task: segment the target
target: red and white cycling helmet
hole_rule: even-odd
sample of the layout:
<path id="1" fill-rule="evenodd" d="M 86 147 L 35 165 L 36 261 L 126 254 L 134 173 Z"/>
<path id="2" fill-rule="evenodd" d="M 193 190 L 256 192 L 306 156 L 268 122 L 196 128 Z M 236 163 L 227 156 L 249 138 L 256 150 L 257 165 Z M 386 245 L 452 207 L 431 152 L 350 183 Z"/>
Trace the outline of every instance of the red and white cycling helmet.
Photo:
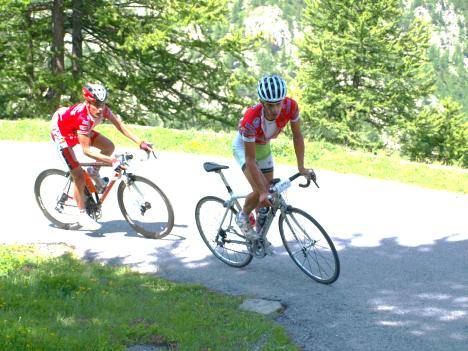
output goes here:
<path id="1" fill-rule="evenodd" d="M 107 92 L 106 88 L 102 85 L 99 84 L 87 83 L 82 89 L 84 99 L 87 101 L 97 103 L 95 102 L 101 103 L 105 102 L 107 98 Z"/>

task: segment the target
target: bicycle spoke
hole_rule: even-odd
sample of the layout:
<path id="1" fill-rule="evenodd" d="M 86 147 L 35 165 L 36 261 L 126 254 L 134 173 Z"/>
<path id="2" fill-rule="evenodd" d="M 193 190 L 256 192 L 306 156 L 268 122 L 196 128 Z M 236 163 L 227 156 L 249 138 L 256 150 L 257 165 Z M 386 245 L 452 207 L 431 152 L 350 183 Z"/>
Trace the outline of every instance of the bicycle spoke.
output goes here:
<path id="1" fill-rule="evenodd" d="M 302 243 L 302 248 L 298 249 L 293 255 L 300 253 L 304 256 L 304 261 L 303 259 L 302 266 L 307 260 L 309 271 L 312 271 L 313 269 L 311 264 L 309 258 L 313 259 L 313 260 L 317 266 L 319 273 L 320 277 L 324 277 L 322 271 L 323 271 L 322 266 L 319 261 L 319 257 L 328 265 L 331 270 L 332 268 L 328 260 L 328 258 L 321 254 L 316 248 L 317 245 L 315 243 L 311 243 L 308 248 L 301 239 L 296 239 Z M 312 257 L 309 256 L 309 251 L 314 256 Z M 320 246 L 324 249 L 328 249 L 328 247 Z M 300 230 L 303 230 L 302 226 Z M 292 227 L 290 231 L 293 231 Z"/>
<path id="2" fill-rule="evenodd" d="M 236 250 L 225 248 L 227 247 L 222 246 L 222 247 L 218 245 L 217 248 L 221 248 L 223 250 L 220 250 L 226 254 L 219 253 L 223 256 L 227 255 L 230 259 L 233 255 L 234 257 L 235 258 L 230 260 L 236 262 L 239 260 L 239 254 L 245 254 L 241 252 Z M 215 251 L 219 252 L 218 250 Z M 231 254 L 232 252 L 232 256 Z"/>
<path id="3" fill-rule="evenodd" d="M 246 242 L 242 235 L 240 235 L 234 227 L 234 220 L 236 213 L 234 209 L 224 207 L 224 201 L 218 198 L 209 196 L 200 200 L 196 207 L 196 222 L 201 236 L 208 247 L 218 259 L 229 265 L 236 267 L 240 267 L 244 266 L 250 262 L 252 258 L 247 248 Z"/>
<path id="4" fill-rule="evenodd" d="M 127 184 L 123 182 L 119 185 L 118 192 L 118 196 L 119 206 L 127 222 L 138 232 L 149 238 L 161 238 L 167 235 L 171 232 L 174 222 L 174 216 L 172 207 L 166 195 L 151 181 L 143 177 L 135 176 L 131 182 Z"/>
<path id="5" fill-rule="evenodd" d="M 293 209 L 281 217 L 280 222 L 280 231 L 283 242 L 290 256 L 299 268 L 310 277 L 319 282 L 326 283 L 331 283 L 337 279 L 339 272 L 339 262 L 333 244 L 326 234 L 309 215 L 302 211 L 297 209 Z"/>
<path id="6" fill-rule="evenodd" d="M 54 224 L 62 228 L 66 228 L 76 222 L 76 216 L 78 213 L 76 201 L 74 199 L 73 195 L 72 182 L 68 173 L 57 169 L 52 169 L 41 172 L 36 180 L 34 189 L 36 200 L 45 216 Z"/>
<path id="7" fill-rule="evenodd" d="M 305 237 L 306 238 L 310 240 L 311 241 L 313 241 L 309 236 L 306 231 L 298 222 L 294 215 L 291 212 L 290 216 L 302 232 L 302 233 Z"/>

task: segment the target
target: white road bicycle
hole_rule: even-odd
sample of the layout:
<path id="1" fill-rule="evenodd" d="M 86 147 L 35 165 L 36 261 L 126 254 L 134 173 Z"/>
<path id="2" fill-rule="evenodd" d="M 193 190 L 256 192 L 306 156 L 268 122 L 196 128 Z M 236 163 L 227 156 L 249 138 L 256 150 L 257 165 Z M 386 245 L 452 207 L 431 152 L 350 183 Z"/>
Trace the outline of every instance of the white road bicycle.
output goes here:
<path id="1" fill-rule="evenodd" d="M 225 177 L 222 170 L 230 167 L 208 162 L 203 167 L 208 172 L 214 172 L 219 174 L 230 196 L 226 201 L 216 196 L 206 196 L 200 199 L 196 206 L 195 215 L 196 223 L 200 234 L 206 245 L 217 258 L 228 265 L 239 268 L 248 265 L 254 257 L 262 258 L 266 256 L 265 244 L 267 235 L 276 214 L 279 213 L 279 230 L 282 241 L 289 255 L 294 262 L 307 276 L 320 283 L 331 284 L 339 278 L 340 266 L 338 255 L 332 240 L 320 224 L 311 216 L 303 210 L 288 205 L 281 193 L 291 186 L 292 182 L 301 176 L 300 172 L 284 180 L 273 179 L 270 188 L 272 206 L 269 210 L 262 228 L 259 230 L 260 238 L 253 241 L 248 240 L 237 225 L 235 219 L 236 215 L 241 209 L 239 199 L 247 197 L 243 195 L 235 195 Z M 298 185 L 304 188 L 310 186 L 310 179 L 307 183 Z M 314 178 L 314 183 L 318 186 Z"/>

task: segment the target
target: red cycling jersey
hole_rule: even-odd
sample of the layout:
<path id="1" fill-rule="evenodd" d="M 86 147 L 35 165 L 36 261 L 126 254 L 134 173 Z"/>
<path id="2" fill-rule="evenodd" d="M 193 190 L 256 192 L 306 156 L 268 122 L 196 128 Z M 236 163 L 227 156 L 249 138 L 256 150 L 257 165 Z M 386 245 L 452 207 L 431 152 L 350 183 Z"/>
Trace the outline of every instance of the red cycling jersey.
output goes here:
<path id="1" fill-rule="evenodd" d="M 55 142 L 59 144 L 62 148 L 67 147 L 72 147 L 78 144 L 78 134 L 91 136 L 91 132 L 94 127 L 99 124 L 102 123 L 103 119 L 108 119 L 112 116 L 112 112 L 107 106 L 105 106 L 101 116 L 97 117 L 93 117 L 88 111 L 86 103 L 79 103 L 67 108 L 63 107 L 55 112 L 52 119 L 52 137 Z"/>
<path id="2" fill-rule="evenodd" d="M 286 97 L 282 102 L 282 107 L 279 115 L 275 121 L 277 129 L 273 136 L 267 137 L 264 132 L 266 130 L 265 125 L 265 119 L 263 116 L 263 105 L 260 103 L 249 108 L 248 108 L 243 117 L 240 121 L 238 127 L 239 132 L 241 135 L 243 140 L 249 142 L 254 142 L 258 144 L 265 144 L 270 140 L 276 138 L 279 134 L 282 131 L 289 121 L 296 122 L 299 120 L 299 110 L 297 102 L 290 98 Z"/>

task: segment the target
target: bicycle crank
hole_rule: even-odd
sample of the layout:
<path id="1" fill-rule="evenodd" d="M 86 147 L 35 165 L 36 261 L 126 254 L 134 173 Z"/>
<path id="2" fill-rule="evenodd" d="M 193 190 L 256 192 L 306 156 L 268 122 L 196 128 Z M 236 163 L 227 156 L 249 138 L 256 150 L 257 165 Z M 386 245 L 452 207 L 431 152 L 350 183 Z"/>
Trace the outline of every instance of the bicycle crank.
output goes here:
<path id="1" fill-rule="evenodd" d="M 248 249 L 250 253 L 254 256 L 258 258 L 263 258 L 266 256 L 266 252 L 262 240 L 258 239 L 257 240 L 251 241 L 248 246 Z"/>

